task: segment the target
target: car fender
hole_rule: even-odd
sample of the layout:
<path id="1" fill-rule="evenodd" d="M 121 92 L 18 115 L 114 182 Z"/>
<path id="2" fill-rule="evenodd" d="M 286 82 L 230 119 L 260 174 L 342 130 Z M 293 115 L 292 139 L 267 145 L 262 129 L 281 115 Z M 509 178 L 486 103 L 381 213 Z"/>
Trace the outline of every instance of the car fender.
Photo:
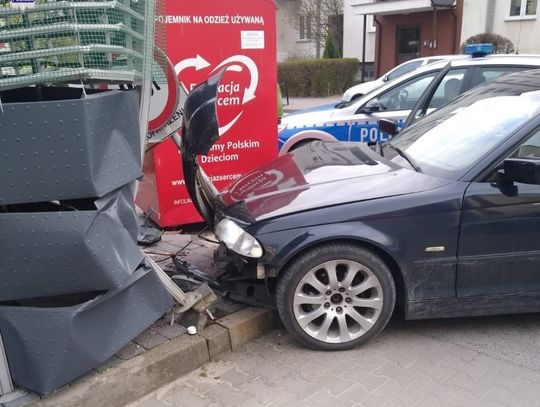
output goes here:
<path id="1" fill-rule="evenodd" d="M 335 141 L 338 141 L 336 137 L 327 132 L 320 130 L 305 130 L 297 133 L 290 137 L 283 145 L 280 150 L 279 154 L 282 155 L 290 151 L 291 148 L 298 143 L 307 140 Z"/>
<path id="2" fill-rule="evenodd" d="M 265 248 L 266 253 L 261 261 L 270 265 L 276 270 L 276 277 L 280 270 L 300 253 L 313 247 L 332 241 L 354 241 L 375 248 L 397 263 L 401 269 L 403 265 L 401 257 L 403 249 L 398 241 L 393 237 L 362 222 L 348 222 L 329 225 L 319 225 L 266 233 L 261 230 L 257 233 L 257 237 Z"/>

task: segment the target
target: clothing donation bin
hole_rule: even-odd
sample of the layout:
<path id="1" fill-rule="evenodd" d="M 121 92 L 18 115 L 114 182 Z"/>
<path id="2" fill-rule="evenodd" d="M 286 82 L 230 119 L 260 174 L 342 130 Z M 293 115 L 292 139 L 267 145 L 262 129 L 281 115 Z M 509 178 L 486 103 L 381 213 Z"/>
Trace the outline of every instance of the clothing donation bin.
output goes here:
<path id="1" fill-rule="evenodd" d="M 220 128 L 220 139 L 212 148 L 209 154 L 200 158 L 202 167 L 218 189 L 222 189 L 245 173 L 277 156 L 277 104 L 276 85 L 277 81 L 275 3 L 271 0 L 203 0 L 195 2 L 188 0 L 166 0 L 164 11 L 156 16 L 156 24 L 164 25 L 166 35 L 163 46 L 182 88 L 188 92 L 210 76 L 220 71 L 224 71 L 218 93 L 218 117 Z M 144 176 L 140 184 L 137 203 L 160 227 L 167 227 L 202 221 L 189 197 L 183 177 L 180 152 L 171 139 L 160 142 L 150 132 L 144 163 Z M 153 93 L 150 122 L 154 125 L 161 120 L 180 121 L 180 109 L 177 114 L 169 111 L 180 93 L 173 81 L 168 81 L 166 86 L 156 86 Z M 166 66 L 163 77 L 167 77 Z"/>

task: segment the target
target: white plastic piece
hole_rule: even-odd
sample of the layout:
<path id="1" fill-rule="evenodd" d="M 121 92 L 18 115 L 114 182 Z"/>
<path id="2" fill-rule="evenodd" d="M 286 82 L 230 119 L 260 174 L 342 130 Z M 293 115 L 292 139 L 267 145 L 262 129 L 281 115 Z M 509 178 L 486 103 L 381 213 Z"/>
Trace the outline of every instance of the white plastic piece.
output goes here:
<path id="1" fill-rule="evenodd" d="M 187 329 L 187 333 L 190 335 L 195 335 L 197 332 L 197 328 L 194 326 L 189 326 Z"/>

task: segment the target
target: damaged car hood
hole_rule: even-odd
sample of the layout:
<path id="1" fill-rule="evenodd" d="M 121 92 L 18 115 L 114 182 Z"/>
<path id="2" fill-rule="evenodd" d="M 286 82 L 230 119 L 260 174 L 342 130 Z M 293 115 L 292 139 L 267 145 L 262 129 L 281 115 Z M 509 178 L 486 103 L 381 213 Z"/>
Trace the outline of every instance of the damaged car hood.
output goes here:
<path id="1" fill-rule="evenodd" d="M 449 182 L 402 167 L 386 160 L 361 143 L 315 142 L 280 157 L 276 160 L 244 176 L 221 193 L 221 201 L 229 208 L 224 211 L 226 215 L 237 218 L 243 222 L 250 223 L 266 219 L 319 208 L 420 192 L 442 187 Z"/>

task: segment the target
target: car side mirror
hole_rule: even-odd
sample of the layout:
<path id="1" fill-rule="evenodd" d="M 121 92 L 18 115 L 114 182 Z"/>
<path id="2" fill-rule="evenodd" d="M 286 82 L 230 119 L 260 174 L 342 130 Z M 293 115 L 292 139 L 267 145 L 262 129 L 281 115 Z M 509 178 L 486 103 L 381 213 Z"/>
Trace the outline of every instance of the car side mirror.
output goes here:
<path id="1" fill-rule="evenodd" d="M 389 79 L 388 75 L 386 73 L 383 77 L 383 82 L 387 82 Z"/>
<path id="2" fill-rule="evenodd" d="M 361 113 L 369 114 L 379 112 L 381 111 L 381 106 L 379 100 L 380 99 L 374 98 L 367 102 L 367 104 L 361 109 Z"/>
<path id="3" fill-rule="evenodd" d="M 540 159 L 522 158 L 509 158 L 503 161 L 504 177 L 505 181 L 527 184 L 533 184 L 540 185 Z"/>
<path id="4" fill-rule="evenodd" d="M 394 136 L 399 133 L 399 130 L 396 123 L 394 121 L 386 119 L 382 119 L 378 121 L 378 123 L 379 127 L 382 132 L 390 134 L 392 136 Z"/>

